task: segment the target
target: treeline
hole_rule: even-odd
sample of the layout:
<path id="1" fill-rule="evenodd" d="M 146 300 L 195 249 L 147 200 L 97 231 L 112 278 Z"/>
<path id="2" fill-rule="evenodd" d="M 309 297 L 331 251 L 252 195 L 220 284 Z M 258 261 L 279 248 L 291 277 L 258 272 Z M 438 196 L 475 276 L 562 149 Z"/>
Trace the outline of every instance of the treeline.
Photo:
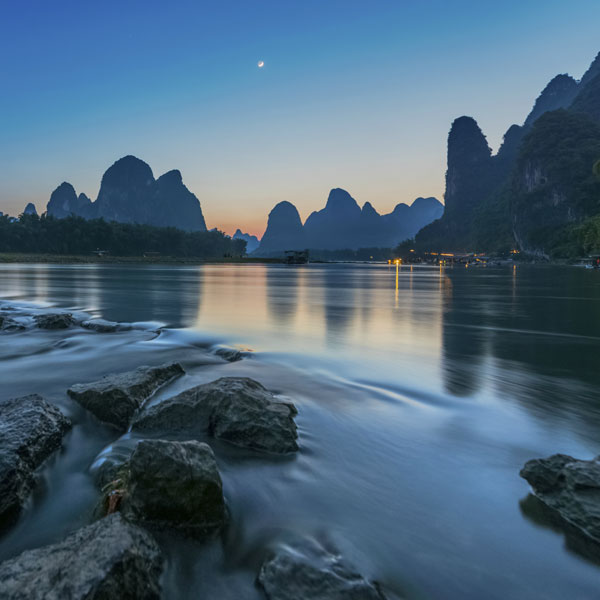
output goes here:
<path id="1" fill-rule="evenodd" d="M 112 222 L 107 222 L 102 219 L 86 220 L 80 217 L 72 216 L 60 219 L 45 215 L 40 216 L 23 214 L 17 221 L 5 215 L 0 217 L 0 252 L 53 254 L 62 255 L 82 255 L 89 254 L 97 250 L 103 250 L 114 256 L 139 256 L 145 253 L 159 253 L 164 256 L 206 258 L 239 257 L 245 254 L 246 242 L 242 240 L 234 240 L 219 231 L 197 232 L 187 232 L 175 228 Z"/>

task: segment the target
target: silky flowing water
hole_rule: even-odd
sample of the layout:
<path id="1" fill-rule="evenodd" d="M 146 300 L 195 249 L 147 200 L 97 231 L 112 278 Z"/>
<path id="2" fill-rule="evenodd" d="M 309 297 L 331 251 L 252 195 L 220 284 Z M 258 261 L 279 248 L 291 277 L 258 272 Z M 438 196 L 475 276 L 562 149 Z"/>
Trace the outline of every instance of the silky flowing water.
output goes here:
<path id="1" fill-rule="evenodd" d="M 254 580 L 267 549 L 295 534 L 328 540 L 367 577 L 408 598 L 453 600 L 588 599 L 599 596 L 600 568 L 526 503 L 528 484 L 517 475 L 525 460 L 560 452 L 588 459 L 600 453 L 600 272 L 573 268 L 462 268 L 400 267 L 397 288 L 395 268 L 384 265 L 206 265 L 202 266 L 0 265 L 0 303 L 6 306 L 58 307 L 112 320 L 140 323 L 133 331 L 103 334 L 76 327 L 61 331 L 32 330 L 0 334 L 0 397 L 39 393 L 58 405 L 75 423 L 63 446 L 42 469 L 36 491 L 17 524 L 0 538 L 0 559 L 62 539 L 69 531 L 88 523 L 99 494 L 92 478 L 101 461 L 127 455 L 136 440 L 99 423 L 65 394 L 70 385 L 148 364 L 179 360 L 188 374 L 159 391 L 152 403 L 186 388 L 224 376 L 249 376 L 298 406 L 299 454 L 281 459 L 254 453 L 213 441 L 232 521 L 222 537 L 204 544 L 165 533 L 160 540 L 168 560 L 163 582 L 164 598 L 262 599 Z M 249 350 L 243 361 L 228 363 L 212 353 L 218 344 Z"/>

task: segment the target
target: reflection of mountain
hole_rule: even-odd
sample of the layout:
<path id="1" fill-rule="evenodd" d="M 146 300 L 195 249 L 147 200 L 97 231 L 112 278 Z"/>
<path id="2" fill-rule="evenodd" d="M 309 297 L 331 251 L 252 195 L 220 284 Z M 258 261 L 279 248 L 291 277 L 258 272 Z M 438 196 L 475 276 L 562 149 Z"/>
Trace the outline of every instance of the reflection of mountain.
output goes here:
<path id="1" fill-rule="evenodd" d="M 591 288 L 582 296 L 582 271 L 575 269 L 562 269 L 557 272 L 538 269 L 519 268 L 512 271 L 510 277 L 505 270 L 492 277 L 474 276 L 465 269 L 446 269 L 446 274 L 451 284 L 444 294 L 443 328 L 442 344 L 446 390 L 454 395 L 465 396 L 492 382 L 509 398 L 522 398 L 529 408 L 539 407 L 550 408 L 553 414 L 572 411 L 579 404 L 597 402 L 596 389 L 600 385 L 597 352 L 600 336 L 600 288 Z"/>
<path id="2" fill-rule="evenodd" d="M 331 346 L 338 346 L 348 342 L 345 336 L 350 325 L 354 318 L 357 307 L 355 300 L 356 281 L 355 280 L 356 274 L 353 270 L 342 267 L 325 268 L 322 272 L 324 295 L 324 313 L 327 343 Z"/>
<path id="3" fill-rule="evenodd" d="M 273 267 L 266 270 L 266 288 L 267 306 L 275 324 L 284 330 L 289 329 L 294 318 L 298 310 L 298 297 L 301 274 L 302 276 L 301 268 L 279 268 Z"/>
<path id="4" fill-rule="evenodd" d="M 412 237 L 423 227 L 441 216 L 443 212 L 443 206 L 434 198 L 417 198 L 411 206 L 402 203 L 397 205 L 392 213 L 381 216 L 368 201 L 361 208 L 347 191 L 338 188 L 331 190 L 325 208 L 310 214 L 303 226 L 296 207 L 288 202 L 282 202 L 275 206 L 269 215 L 267 228 L 256 253 L 258 255 L 266 255 L 287 250 L 308 248 L 318 250 L 328 250 L 370 248 L 387 248 L 396 246 L 399 242 Z"/>
<path id="5" fill-rule="evenodd" d="M 77 306 L 83 309 L 92 309 L 108 320 L 131 322 L 138 321 L 160 321 L 174 327 L 188 326 L 194 322 L 201 299 L 201 269 L 177 269 L 158 267 L 145 268 L 121 266 L 86 265 L 69 269 L 53 269 L 46 266 L 36 266 L 27 269 L 26 284 L 23 288 L 23 296 L 34 301 L 47 301 L 50 292 L 53 301 L 62 306 Z"/>
<path id="6" fill-rule="evenodd" d="M 171 327 L 179 327 L 188 326 L 195 321 L 201 299 L 202 285 L 201 268 L 193 269 L 173 269 L 161 267 L 153 267 L 141 269 L 125 267 L 108 271 L 100 270 L 98 274 L 97 292 L 104 317 L 111 320 L 126 321 L 144 321 L 155 320 L 165 323 Z"/>
<path id="7" fill-rule="evenodd" d="M 444 380 L 447 392 L 456 396 L 468 396 L 476 392 L 480 384 L 482 362 L 485 355 L 487 331 L 484 327 L 485 317 L 477 297 L 477 284 L 481 282 L 474 283 L 462 273 L 454 273 L 448 269 L 446 273 L 451 284 L 444 288 L 443 322 L 442 339 Z"/>

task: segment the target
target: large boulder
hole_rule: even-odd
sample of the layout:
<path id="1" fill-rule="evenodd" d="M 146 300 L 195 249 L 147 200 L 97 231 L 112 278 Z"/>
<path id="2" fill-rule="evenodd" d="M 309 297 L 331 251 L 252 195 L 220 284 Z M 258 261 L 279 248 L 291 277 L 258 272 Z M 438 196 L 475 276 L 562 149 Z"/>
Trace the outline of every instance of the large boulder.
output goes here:
<path id="1" fill-rule="evenodd" d="M 294 420 L 297 411 L 293 404 L 276 401 L 274 396 L 259 383 L 249 378 L 235 377 L 225 377 L 212 382 L 194 387 L 141 412 L 132 425 L 133 429 L 142 432 L 167 433 L 193 438 L 207 434 L 245 448 L 274 453 L 288 453 L 298 450 L 296 426 Z"/>
<path id="2" fill-rule="evenodd" d="M 205 535 L 218 530 L 225 524 L 226 512 L 221 480 L 213 452 L 207 444 L 194 441 L 181 442 L 160 440 L 147 440 L 139 443 L 128 462 L 119 468 L 117 478 L 105 488 L 104 511 L 119 510 L 130 520 L 159 527 L 173 527 L 191 535 Z"/>
<path id="3" fill-rule="evenodd" d="M 0 401 L 0 529 L 13 522 L 17 517 L 34 486 L 34 471 L 56 450 L 60 447 L 64 434 L 68 431 L 71 425 L 69 420 L 55 407 L 38 395 L 28 396 Z"/>
<path id="4" fill-rule="evenodd" d="M 529 460 L 519 474 L 530 483 L 535 494 L 544 504 L 558 515 L 569 525 L 583 535 L 597 543 L 600 543 L 600 457 L 590 460 L 579 460 L 567 455 L 557 454 L 548 458 Z"/>
<path id="5" fill-rule="evenodd" d="M 378 584 L 366 580 L 336 554 L 331 554 L 314 541 L 307 540 L 300 543 L 280 547 L 277 551 L 270 554 L 264 562 L 258 576 L 258 581 L 264 590 L 268 600 L 292 600 L 301 599 L 322 600 L 386 600 L 385 596 Z"/>
<path id="6" fill-rule="evenodd" d="M 68 391 L 69 396 L 95 415 L 99 420 L 113 425 L 122 430 L 126 430 L 136 410 L 160 387 L 172 379 L 185 373 L 179 362 L 154 367 L 143 366 L 133 371 L 107 376 L 95 382 L 73 385 Z"/>
<path id="7" fill-rule="evenodd" d="M 57 329 L 66 329 L 72 326 L 75 322 L 71 313 L 48 313 L 35 316 L 35 320 L 37 327 L 44 329 L 56 330 Z"/>
<path id="8" fill-rule="evenodd" d="M 160 598 L 160 586 L 159 579 L 164 565 L 159 547 L 151 536 L 142 529 L 125 521 L 118 513 L 105 518 L 77 531 L 59 543 L 25 552 L 0 564 L 0 596 L 5 600 L 106 600 L 114 598 L 149 600 Z"/>

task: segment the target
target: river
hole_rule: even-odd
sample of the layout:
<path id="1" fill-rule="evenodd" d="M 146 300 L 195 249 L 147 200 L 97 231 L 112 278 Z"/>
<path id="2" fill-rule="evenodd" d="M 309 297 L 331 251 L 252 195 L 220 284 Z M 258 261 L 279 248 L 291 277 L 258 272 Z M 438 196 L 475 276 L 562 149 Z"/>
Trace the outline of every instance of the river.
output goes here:
<path id="1" fill-rule="evenodd" d="M 137 330 L 102 335 L 75 327 L 65 331 L 32 330 L 0 335 L 1 397 L 39 393 L 58 405 L 75 422 L 62 451 L 47 463 L 32 499 L 16 525 L 0 539 L 0 559 L 61 539 L 68 532 L 87 523 L 98 497 L 92 474 L 104 457 L 127 452 L 135 441 L 101 424 L 65 395 L 68 386 L 142 365 L 179 360 L 188 374 L 160 391 L 159 399 L 222 376 L 250 376 L 297 405 L 300 451 L 296 457 L 277 460 L 214 443 L 232 523 L 221 538 L 205 544 L 166 536 L 161 541 L 168 559 L 163 585 L 165 598 L 262 599 L 254 580 L 266 548 L 293 533 L 331 540 L 361 573 L 406 598 L 453 600 L 584 599 L 597 598 L 600 567 L 577 552 L 560 532 L 527 508 L 528 485 L 518 474 L 525 461 L 559 452 L 587 459 L 600 453 L 600 272 L 566 267 L 446 268 L 401 266 L 397 280 L 394 266 L 361 264 L 150 266 L 92 265 L 8 265 L 0 265 L 0 304 L 62 307 L 111 320 L 142 323 Z M 221 344 L 248 350 L 246 359 L 229 364 L 209 351 Z"/>

